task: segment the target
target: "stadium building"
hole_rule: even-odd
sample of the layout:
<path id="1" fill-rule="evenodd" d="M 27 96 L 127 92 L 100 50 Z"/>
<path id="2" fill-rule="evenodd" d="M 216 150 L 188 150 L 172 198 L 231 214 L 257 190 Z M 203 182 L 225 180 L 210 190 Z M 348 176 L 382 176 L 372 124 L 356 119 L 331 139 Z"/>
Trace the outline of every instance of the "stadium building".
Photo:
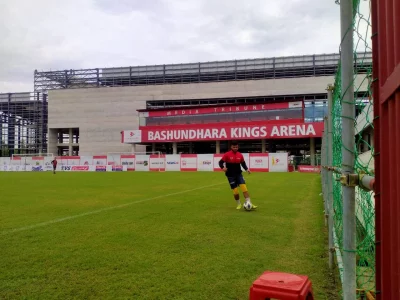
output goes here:
<path id="1" fill-rule="evenodd" d="M 0 98 L 0 113 L 2 129 L 2 147 L 6 146 L 9 154 L 24 151 L 32 153 L 48 152 L 57 155 L 91 155 L 111 153 L 158 151 L 168 154 L 191 153 L 219 153 L 227 150 L 231 139 L 241 140 L 241 152 L 275 152 L 286 151 L 293 155 L 309 153 L 313 162 L 314 154 L 320 151 L 324 117 L 327 111 L 327 85 L 333 83 L 339 58 L 338 54 L 314 55 L 196 63 L 93 69 L 34 72 L 34 93 L 18 97 L 13 94 L 2 94 Z M 363 68 L 369 67 L 373 60 L 369 53 L 367 65 L 363 59 Z"/>

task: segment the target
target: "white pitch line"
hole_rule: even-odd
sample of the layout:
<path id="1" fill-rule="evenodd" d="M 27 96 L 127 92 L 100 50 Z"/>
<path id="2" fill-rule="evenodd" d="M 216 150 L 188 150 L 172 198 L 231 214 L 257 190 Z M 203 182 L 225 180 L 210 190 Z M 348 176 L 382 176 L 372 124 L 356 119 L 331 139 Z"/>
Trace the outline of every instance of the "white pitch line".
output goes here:
<path id="1" fill-rule="evenodd" d="M 56 219 L 49 221 L 35 224 L 23 227 L 13 229 L 1 232 L 0 236 L 4 236 L 13 233 L 24 231 L 41 227 L 74 219 L 107 211 L 128 206 L 135 204 L 149 201 L 167 197 L 182 194 L 187 193 L 205 188 L 216 186 L 223 184 L 222 182 L 217 184 L 209 185 L 196 188 L 173 193 L 154 197 L 135 201 L 131 202 L 110 207 L 108 207 L 88 212 L 80 214 L 65 217 Z"/>

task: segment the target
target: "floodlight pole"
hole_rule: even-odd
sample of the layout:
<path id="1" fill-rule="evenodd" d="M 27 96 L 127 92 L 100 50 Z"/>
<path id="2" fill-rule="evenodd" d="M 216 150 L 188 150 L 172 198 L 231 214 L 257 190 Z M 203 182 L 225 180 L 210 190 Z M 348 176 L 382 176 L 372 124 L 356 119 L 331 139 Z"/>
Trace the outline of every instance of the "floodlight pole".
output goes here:
<path id="1" fill-rule="evenodd" d="M 341 29 L 341 59 L 342 109 L 342 175 L 346 176 L 354 173 L 354 159 L 355 137 L 354 121 L 355 115 L 354 92 L 353 77 L 354 73 L 353 54 L 353 0 L 340 0 L 340 7 Z M 354 185 L 342 184 L 343 204 L 343 265 L 344 269 L 343 276 L 343 294 L 344 300 L 356 300 L 356 227 L 355 204 L 355 189 Z"/>

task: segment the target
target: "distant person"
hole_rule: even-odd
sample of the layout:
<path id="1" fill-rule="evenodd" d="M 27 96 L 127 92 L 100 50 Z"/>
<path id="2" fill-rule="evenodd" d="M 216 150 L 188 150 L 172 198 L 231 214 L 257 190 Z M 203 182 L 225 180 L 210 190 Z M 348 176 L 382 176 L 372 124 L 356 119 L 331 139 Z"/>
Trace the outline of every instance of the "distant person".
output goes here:
<path id="1" fill-rule="evenodd" d="M 53 167 L 53 174 L 56 174 L 57 162 L 56 158 L 53 158 L 55 159 L 51 161 L 51 163 Z"/>
<path id="2" fill-rule="evenodd" d="M 252 174 L 251 173 L 247 166 L 243 156 L 238 150 L 239 149 L 238 142 L 232 140 L 231 145 L 231 150 L 225 153 L 219 162 L 220 168 L 224 171 L 233 192 L 234 198 L 237 203 L 236 209 L 241 209 L 242 205 L 241 205 L 239 192 L 238 187 L 240 187 L 246 202 L 250 202 L 250 198 L 249 193 L 246 186 L 245 180 L 243 177 L 241 167 L 249 173 L 247 174 Z M 253 210 L 258 206 L 252 205 Z"/>

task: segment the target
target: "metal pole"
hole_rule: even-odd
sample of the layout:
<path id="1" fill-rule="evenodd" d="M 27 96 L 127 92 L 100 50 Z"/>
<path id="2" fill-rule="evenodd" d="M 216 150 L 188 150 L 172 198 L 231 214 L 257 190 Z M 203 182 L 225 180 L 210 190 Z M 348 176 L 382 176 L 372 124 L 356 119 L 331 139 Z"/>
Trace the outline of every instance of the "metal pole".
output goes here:
<path id="1" fill-rule="evenodd" d="M 328 217 L 328 232 L 329 254 L 329 268 L 333 270 L 334 262 L 334 238 L 333 233 L 334 229 L 333 214 L 334 216 L 333 205 L 333 173 L 328 171 L 327 187 Z M 333 99 L 333 89 L 334 89 L 332 85 L 328 85 L 327 92 L 328 90 L 328 103 L 327 138 L 327 165 L 331 168 L 333 165 L 333 138 L 332 121 Z"/>
<path id="2" fill-rule="evenodd" d="M 323 190 L 324 208 L 325 222 L 325 226 L 329 225 L 328 224 L 328 210 L 329 212 L 328 205 L 328 187 L 327 180 L 329 173 L 328 175 L 328 170 L 325 168 L 321 168 L 321 171 L 323 183 Z M 324 122 L 324 128 L 322 144 L 321 155 L 321 162 L 322 166 L 326 166 L 328 165 L 327 160 L 327 137 L 328 129 L 327 124 L 327 120 L 325 117 Z"/>
<path id="3" fill-rule="evenodd" d="M 343 175 L 353 174 L 354 170 L 354 157 L 355 135 L 354 123 L 355 113 L 354 97 L 353 74 L 353 0 L 340 0 L 341 34 L 342 39 L 341 46 L 341 71 L 342 93 L 342 167 Z M 344 300 L 356 300 L 356 234 L 355 201 L 355 188 L 350 186 L 342 185 L 343 203 L 343 250 L 344 278 L 343 294 Z"/>
<path id="4" fill-rule="evenodd" d="M 360 187 L 364 189 L 369 191 L 373 191 L 375 186 L 375 177 L 367 175 L 363 175 L 359 183 Z"/>
<path id="5" fill-rule="evenodd" d="M 315 140 L 312 136 L 310 139 L 310 163 L 313 167 L 314 166 L 316 165 L 315 148 Z"/>

